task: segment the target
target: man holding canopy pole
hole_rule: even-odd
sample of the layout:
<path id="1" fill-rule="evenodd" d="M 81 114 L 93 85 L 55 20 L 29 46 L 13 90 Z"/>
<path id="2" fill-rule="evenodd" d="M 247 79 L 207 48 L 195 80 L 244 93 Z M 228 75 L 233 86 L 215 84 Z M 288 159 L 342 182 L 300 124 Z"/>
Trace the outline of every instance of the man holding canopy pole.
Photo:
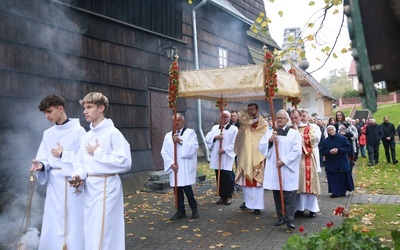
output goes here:
<path id="1" fill-rule="evenodd" d="M 302 153 L 302 144 L 301 137 L 298 131 L 291 129 L 287 124 L 289 120 L 289 114 L 284 110 L 279 110 L 275 117 L 277 128 L 276 134 L 271 130 L 266 131 L 259 144 L 258 149 L 266 158 L 263 187 L 268 190 L 272 190 L 278 219 L 275 224 L 276 227 L 286 223 L 288 228 L 295 229 L 294 218 L 296 198 L 299 180 L 299 165 Z M 278 175 L 278 169 L 280 169 L 282 178 L 282 185 L 284 201 L 284 209 L 282 205 L 280 193 L 280 181 Z M 276 150 L 279 150 L 279 160 L 276 156 Z M 274 143 L 278 143 L 278 148 L 275 147 Z"/>
<path id="2" fill-rule="evenodd" d="M 220 183 L 216 186 L 219 187 L 218 193 L 221 199 L 215 203 L 220 204 L 230 205 L 232 201 L 233 185 L 232 174 L 231 174 L 234 161 L 236 155 L 233 151 L 234 146 L 236 137 L 239 129 L 235 126 L 230 124 L 230 120 L 231 116 L 230 112 L 225 110 L 222 114 L 223 118 L 223 128 L 219 125 L 215 125 L 209 133 L 207 133 L 205 140 L 211 152 L 210 167 L 211 169 L 215 169 L 216 177 Z M 220 171 L 217 170 L 220 165 Z M 220 143 L 222 145 L 220 148 Z"/>
<path id="3" fill-rule="evenodd" d="M 197 201 L 195 200 L 193 190 L 191 185 L 196 183 L 197 157 L 197 153 L 198 145 L 197 136 L 194 130 L 185 127 L 185 117 L 180 113 L 172 116 L 172 121 L 175 122 L 175 127 L 176 131 L 171 131 L 165 135 L 161 153 L 164 163 L 164 168 L 165 172 L 170 174 L 170 186 L 175 188 L 175 180 L 174 175 L 177 174 L 177 195 L 176 193 L 178 206 L 177 211 L 171 220 L 176 220 L 186 218 L 186 213 L 184 201 L 184 195 L 185 193 L 192 211 L 192 218 L 198 218 L 199 216 L 197 208 Z M 174 144 L 176 144 L 177 161 L 174 160 Z"/>

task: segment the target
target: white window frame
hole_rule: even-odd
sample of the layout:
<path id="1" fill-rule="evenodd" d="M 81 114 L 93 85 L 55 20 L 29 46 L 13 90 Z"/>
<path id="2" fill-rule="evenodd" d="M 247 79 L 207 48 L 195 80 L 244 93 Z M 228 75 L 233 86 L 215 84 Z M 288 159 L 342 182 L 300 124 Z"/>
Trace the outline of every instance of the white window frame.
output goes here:
<path id="1" fill-rule="evenodd" d="M 228 67 L 228 50 L 227 50 L 223 48 L 220 47 L 218 48 L 219 52 L 219 57 L 218 55 L 219 63 L 219 68 L 224 68 Z"/>

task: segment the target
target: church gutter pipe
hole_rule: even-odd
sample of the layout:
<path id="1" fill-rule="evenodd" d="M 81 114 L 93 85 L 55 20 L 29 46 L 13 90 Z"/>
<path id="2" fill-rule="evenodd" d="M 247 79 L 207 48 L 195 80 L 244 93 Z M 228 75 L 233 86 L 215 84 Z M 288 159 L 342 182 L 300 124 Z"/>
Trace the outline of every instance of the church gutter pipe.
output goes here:
<path id="1" fill-rule="evenodd" d="M 196 15 L 196 11 L 204 5 L 206 4 L 207 0 L 202 0 L 199 4 L 194 7 L 192 11 L 193 34 L 194 53 L 195 67 L 196 70 L 199 70 L 199 57 L 198 53 L 197 32 L 197 26 Z M 210 163 L 210 153 L 207 147 L 205 140 L 205 138 L 202 126 L 202 113 L 201 106 L 202 108 L 202 103 L 201 99 L 197 99 L 197 110 L 198 124 L 198 128 L 202 141 L 204 145 L 204 151 L 206 156 L 206 160 Z"/>

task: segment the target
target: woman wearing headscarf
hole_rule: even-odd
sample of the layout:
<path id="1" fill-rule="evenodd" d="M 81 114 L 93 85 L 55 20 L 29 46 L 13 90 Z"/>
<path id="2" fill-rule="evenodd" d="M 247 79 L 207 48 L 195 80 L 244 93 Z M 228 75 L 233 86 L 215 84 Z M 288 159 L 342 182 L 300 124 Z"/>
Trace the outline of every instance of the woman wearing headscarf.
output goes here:
<path id="1" fill-rule="evenodd" d="M 350 163 L 348 157 L 348 153 L 353 148 L 345 137 L 341 135 L 336 133 L 336 129 L 333 125 L 328 125 L 327 130 L 329 136 L 323 140 L 320 151 L 326 158 L 325 165 L 325 169 L 327 174 L 328 182 L 328 192 L 333 194 L 329 197 L 334 198 L 346 195 L 346 191 L 354 191 L 354 184 L 351 172 L 351 168 Z"/>

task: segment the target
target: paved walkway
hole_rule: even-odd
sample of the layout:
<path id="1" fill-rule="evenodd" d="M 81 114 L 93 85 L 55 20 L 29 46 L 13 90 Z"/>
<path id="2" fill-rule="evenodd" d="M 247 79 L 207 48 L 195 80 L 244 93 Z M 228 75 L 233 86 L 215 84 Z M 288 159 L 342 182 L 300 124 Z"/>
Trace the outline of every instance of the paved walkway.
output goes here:
<path id="1" fill-rule="evenodd" d="M 333 198 L 329 198 L 327 183 L 322 182 L 324 173 L 320 175 L 322 194 L 319 198 L 320 211 L 315 218 L 311 219 L 307 217 L 296 219 L 295 223 L 297 227 L 295 230 L 287 230 L 286 225 L 278 227 L 273 226 L 276 220 L 272 192 L 265 190 L 265 208 L 259 216 L 254 215 L 252 210 L 242 210 L 238 207 L 243 201 L 243 195 L 240 191 L 236 193 L 230 206 L 214 204 L 218 199 L 215 195 L 215 183 L 207 181 L 203 184 L 199 184 L 194 187 L 199 207 L 200 218 L 196 219 L 182 219 L 178 221 L 170 221 L 169 218 L 175 213 L 173 192 L 166 194 L 146 193 L 142 192 L 125 197 L 126 249 L 211 249 L 215 248 L 228 249 L 240 248 L 245 249 L 281 249 L 281 247 L 292 234 L 299 234 L 298 227 L 302 226 L 310 233 L 318 231 L 331 221 L 338 225 L 344 218 L 333 215 L 333 210 L 340 205 L 347 208 L 352 200 L 351 196 Z M 190 208 L 187 214 L 191 214 Z"/>

